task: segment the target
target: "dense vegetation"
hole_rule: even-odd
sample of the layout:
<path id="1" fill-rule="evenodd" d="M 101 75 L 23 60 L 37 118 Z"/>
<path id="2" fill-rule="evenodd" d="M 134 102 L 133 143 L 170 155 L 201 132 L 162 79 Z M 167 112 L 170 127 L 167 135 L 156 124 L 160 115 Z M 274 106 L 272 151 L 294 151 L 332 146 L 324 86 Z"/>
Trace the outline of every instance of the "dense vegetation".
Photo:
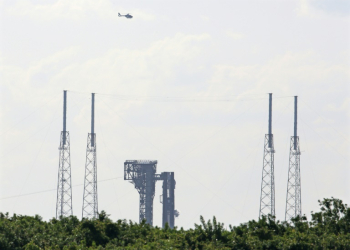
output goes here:
<path id="1" fill-rule="evenodd" d="M 257 221 L 253 220 L 233 227 L 225 228 L 223 224 L 216 221 L 215 216 L 212 220 L 206 221 L 201 217 L 201 224 L 195 224 L 194 228 L 189 230 L 151 227 L 144 222 L 139 224 L 122 220 L 115 222 L 111 221 L 105 212 L 101 212 L 98 219 L 92 220 L 83 219 L 82 222 L 73 216 L 59 220 L 53 219 L 48 222 L 42 220 L 41 216 L 22 216 L 14 214 L 11 218 L 8 214 L 0 213 L 0 249 L 5 250 L 9 249 L 13 250 L 18 249 L 34 250 L 41 249 L 122 249 L 350 249 L 350 208 L 340 200 L 332 198 L 319 201 L 321 212 L 311 213 L 311 220 L 307 221 L 306 217 L 296 218 L 290 223 L 277 221 L 270 217 L 265 217 Z"/>

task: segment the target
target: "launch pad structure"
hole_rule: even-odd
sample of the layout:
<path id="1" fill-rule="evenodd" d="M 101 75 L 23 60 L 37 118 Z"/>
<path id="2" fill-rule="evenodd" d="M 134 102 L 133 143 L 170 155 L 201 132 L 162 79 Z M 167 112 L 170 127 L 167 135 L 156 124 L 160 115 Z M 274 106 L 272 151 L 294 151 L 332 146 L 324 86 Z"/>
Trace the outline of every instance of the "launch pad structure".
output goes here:
<path id="1" fill-rule="evenodd" d="M 175 185 L 174 172 L 163 172 L 160 174 L 156 174 L 157 166 L 157 160 L 128 160 L 124 162 L 124 180 L 128 180 L 132 182 L 139 193 L 139 222 L 141 222 L 145 219 L 148 224 L 153 225 L 153 202 L 155 194 L 155 187 L 156 181 L 163 181 L 163 189 L 161 202 L 163 203 L 163 218 L 162 222 L 163 228 L 168 222 L 169 227 L 173 228 L 175 223 L 174 219 L 177 214 L 174 209 L 175 205 Z"/>
<path id="2" fill-rule="evenodd" d="M 167 225 L 173 229 L 175 225 L 175 218 L 180 215 L 175 209 L 175 188 L 176 184 L 174 172 L 167 172 L 157 173 L 158 160 L 126 160 L 124 163 L 124 179 L 133 183 L 139 194 L 139 222 L 146 221 L 149 225 L 153 226 L 153 204 L 155 193 L 155 186 L 157 181 L 162 181 L 162 195 L 160 195 L 160 201 L 162 204 L 162 225 L 163 229 Z M 63 90 L 63 129 L 61 133 L 59 151 L 59 161 L 57 191 L 56 210 L 56 218 L 67 217 L 73 215 L 72 200 L 72 192 L 70 148 L 70 133 L 66 130 L 67 112 L 67 91 Z M 91 131 L 88 135 L 87 141 L 82 212 L 82 218 L 98 218 L 97 169 L 97 153 L 95 126 L 95 93 L 91 93 Z M 294 135 L 290 137 L 290 146 L 288 176 L 285 215 L 285 220 L 288 221 L 298 216 L 302 216 L 301 189 L 300 158 L 300 150 L 299 137 L 297 131 L 297 116 L 298 97 L 294 95 Z M 274 137 L 272 131 L 272 93 L 269 93 L 269 103 L 268 132 L 265 136 L 260 201 L 259 218 L 270 215 L 275 219 L 275 192 L 274 161 L 275 148 L 274 147 Z"/>

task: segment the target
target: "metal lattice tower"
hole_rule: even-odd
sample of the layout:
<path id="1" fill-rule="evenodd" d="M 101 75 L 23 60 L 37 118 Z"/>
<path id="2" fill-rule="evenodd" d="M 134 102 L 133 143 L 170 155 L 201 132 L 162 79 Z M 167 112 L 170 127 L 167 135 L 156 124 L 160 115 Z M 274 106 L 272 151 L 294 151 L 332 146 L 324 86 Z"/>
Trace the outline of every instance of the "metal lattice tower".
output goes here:
<path id="1" fill-rule="evenodd" d="M 291 136 L 290 144 L 289 165 L 288 177 L 287 194 L 286 200 L 285 221 L 289 220 L 298 216 L 302 216 L 301 197 L 301 187 L 300 164 L 300 153 L 299 136 L 297 136 L 297 95 L 294 98 L 295 105 L 294 106 L 294 136 Z"/>
<path id="2" fill-rule="evenodd" d="M 71 168 L 70 153 L 70 140 L 69 133 L 66 129 L 66 122 L 67 96 L 67 92 L 65 89 L 64 93 L 63 112 L 63 130 L 60 137 L 59 158 L 58 182 L 57 187 L 56 217 L 57 219 L 61 217 L 65 217 L 73 215 L 72 202 Z"/>
<path id="3" fill-rule="evenodd" d="M 261 189 L 260 204 L 259 217 L 264 216 L 270 215 L 275 216 L 275 193 L 274 170 L 274 153 L 275 153 L 273 140 L 272 127 L 272 92 L 269 95 L 269 125 L 268 130 L 269 128 L 268 134 L 265 135 L 264 150 L 263 165 L 262 176 Z"/>
<path id="4" fill-rule="evenodd" d="M 82 210 L 82 218 L 98 218 L 98 207 L 97 184 L 97 169 L 96 146 L 96 135 L 94 132 L 94 99 L 95 94 L 92 92 L 92 97 L 91 120 L 91 133 L 88 134 L 87 142 L 86 157 L 85 173 L 84 186 L 83 205 Z"/>
<path id="5" fill-rule="evenodd" d="M 145 218 L 148 224 L 153 225 L 153 201 L 155 193 L 155 185 L 156 181 L 161 179 L 159 174 L 156 175 L 157 161 L 153 160 L 127 160 L 124 164 L 124 180 L 130 180 L 138 191 L 139 193 L 139 222 L 143 222 L 141 221 Z"/>
<path id="6" fill-rule="evenodd" d="M 163 193 L 161 197 L 161 202 L 163 205 L 163 214 L 162 223 L 163 229 L 165 226 L 167 222 L 170 228 L 174 228 L 175 220 L 176 215 L 178 215 L 177 211 L 175 209 L 175 187 L 176 183 L 174 177 L 174 172 L 162 172 L 160 176 L 160 177 L 163 181 Z"/>

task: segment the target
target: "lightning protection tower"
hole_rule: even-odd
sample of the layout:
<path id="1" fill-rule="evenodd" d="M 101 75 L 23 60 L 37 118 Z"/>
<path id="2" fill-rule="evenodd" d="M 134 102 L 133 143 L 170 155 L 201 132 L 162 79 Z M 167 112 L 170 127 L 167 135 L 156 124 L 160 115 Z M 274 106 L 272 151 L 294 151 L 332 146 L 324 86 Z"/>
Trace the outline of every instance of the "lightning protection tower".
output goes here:
<path id="1" fill-rule="evenodd" d="M 97 184 L 97 169 L 96 146 L 96 135 L 94 131 L 94 107 L 95 95 L 96 94 L 92 93 L 91 119 L 91 133 L 88 134 L 87 142 L 85 171 L 84 188 L 83 200 L 82 215 L 83 218 L 98 218 L 98 207 Z"/>
<path id="2" fill-rule="evenodd" d="M 274 153 L 275 153 L 273 140 L 272 127 L 272 93 L 269 93 L 269 117 L 268 134 L 265 134 L 264 149 L 263 163 L 262 178 L 261 187 L 260 206 L 259 217 L 264 216 L 270 215 L 275 216 L 275 194 L 274 171 Z"/>
<path id="3" fill-rule="evenodd" d="M 157 162 L 156 160 L 127 160 L 124 164 L 124 180 L 130 180 L 138 191 L 139 193 L 139 222 L 143 222 L 141 221 L 146 218 L 146 222 L 152 226 L 153 224 L 153 201 L 155 193 L 155 184 L 157 180 L 160 180 L 160 175 L 156 174 Z"/>
<path id="4" fill-rule="evenodd" d="M 60 137 L 59 158 L 59 165 L 58 176 L 57 191 L 56 214 L 56 218 L 65 217 L 69 216 L 73 214 L 72 205 L 72 197 L 71 172 L 70 149 L 70 140 L 69 133 L 66 129 L 66 120 L 67 98 L 67 92 L 68 91 L 64 90 L 63 95 L 64 100 L 63 105 L 63 130 Z"/>
<path id="5" fill-rule="evenodd" d="M 161 202 L 163 205 L 163 212 L 162 225 L 164 229 L 167 222 L 170 228 L 174 228 L 174 221 L 176 216 L 177 218 L 178 214 L 178 213 L 175 209 L 175 185 L 176 183 L 174 177 L 174 172 L 162 172 L 160 176 L 160 177 L 163 181 L 163 192 L 161 198 Z"/>
<path id="6" fill-rule="evenodd" d="M 294 98 L 295 105 L 294 106 L 294 136 L 291 136 L 290 143 L 289 166 L 288 176 L 287 193 L 286 202 L 285 219 L 286 221 L 297 216 L 302 216 L 301 199 L 301 188 L 300 165 L 300 153 L 299 136 L 297 136 L 297 95 Z"/>

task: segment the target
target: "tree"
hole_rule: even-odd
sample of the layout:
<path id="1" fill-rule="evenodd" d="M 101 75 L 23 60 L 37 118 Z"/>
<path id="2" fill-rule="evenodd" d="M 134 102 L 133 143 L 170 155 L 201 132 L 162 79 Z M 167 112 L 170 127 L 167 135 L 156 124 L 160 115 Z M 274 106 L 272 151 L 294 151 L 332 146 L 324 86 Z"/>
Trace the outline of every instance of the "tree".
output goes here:
<path id="1" fill-rule="evenodd" d="M 315 226 L 319 231 L 319 233 L 332 233 L 336 234 L 343 233 L 350 233 L 350 208 L 340 200 L 333 197 L 329 199 L 326 198 L 322 201 L 318 200 L 320 207 L 321 212 L 313 213 L 312 211 L 312 218 L 311 225 Z"/>

